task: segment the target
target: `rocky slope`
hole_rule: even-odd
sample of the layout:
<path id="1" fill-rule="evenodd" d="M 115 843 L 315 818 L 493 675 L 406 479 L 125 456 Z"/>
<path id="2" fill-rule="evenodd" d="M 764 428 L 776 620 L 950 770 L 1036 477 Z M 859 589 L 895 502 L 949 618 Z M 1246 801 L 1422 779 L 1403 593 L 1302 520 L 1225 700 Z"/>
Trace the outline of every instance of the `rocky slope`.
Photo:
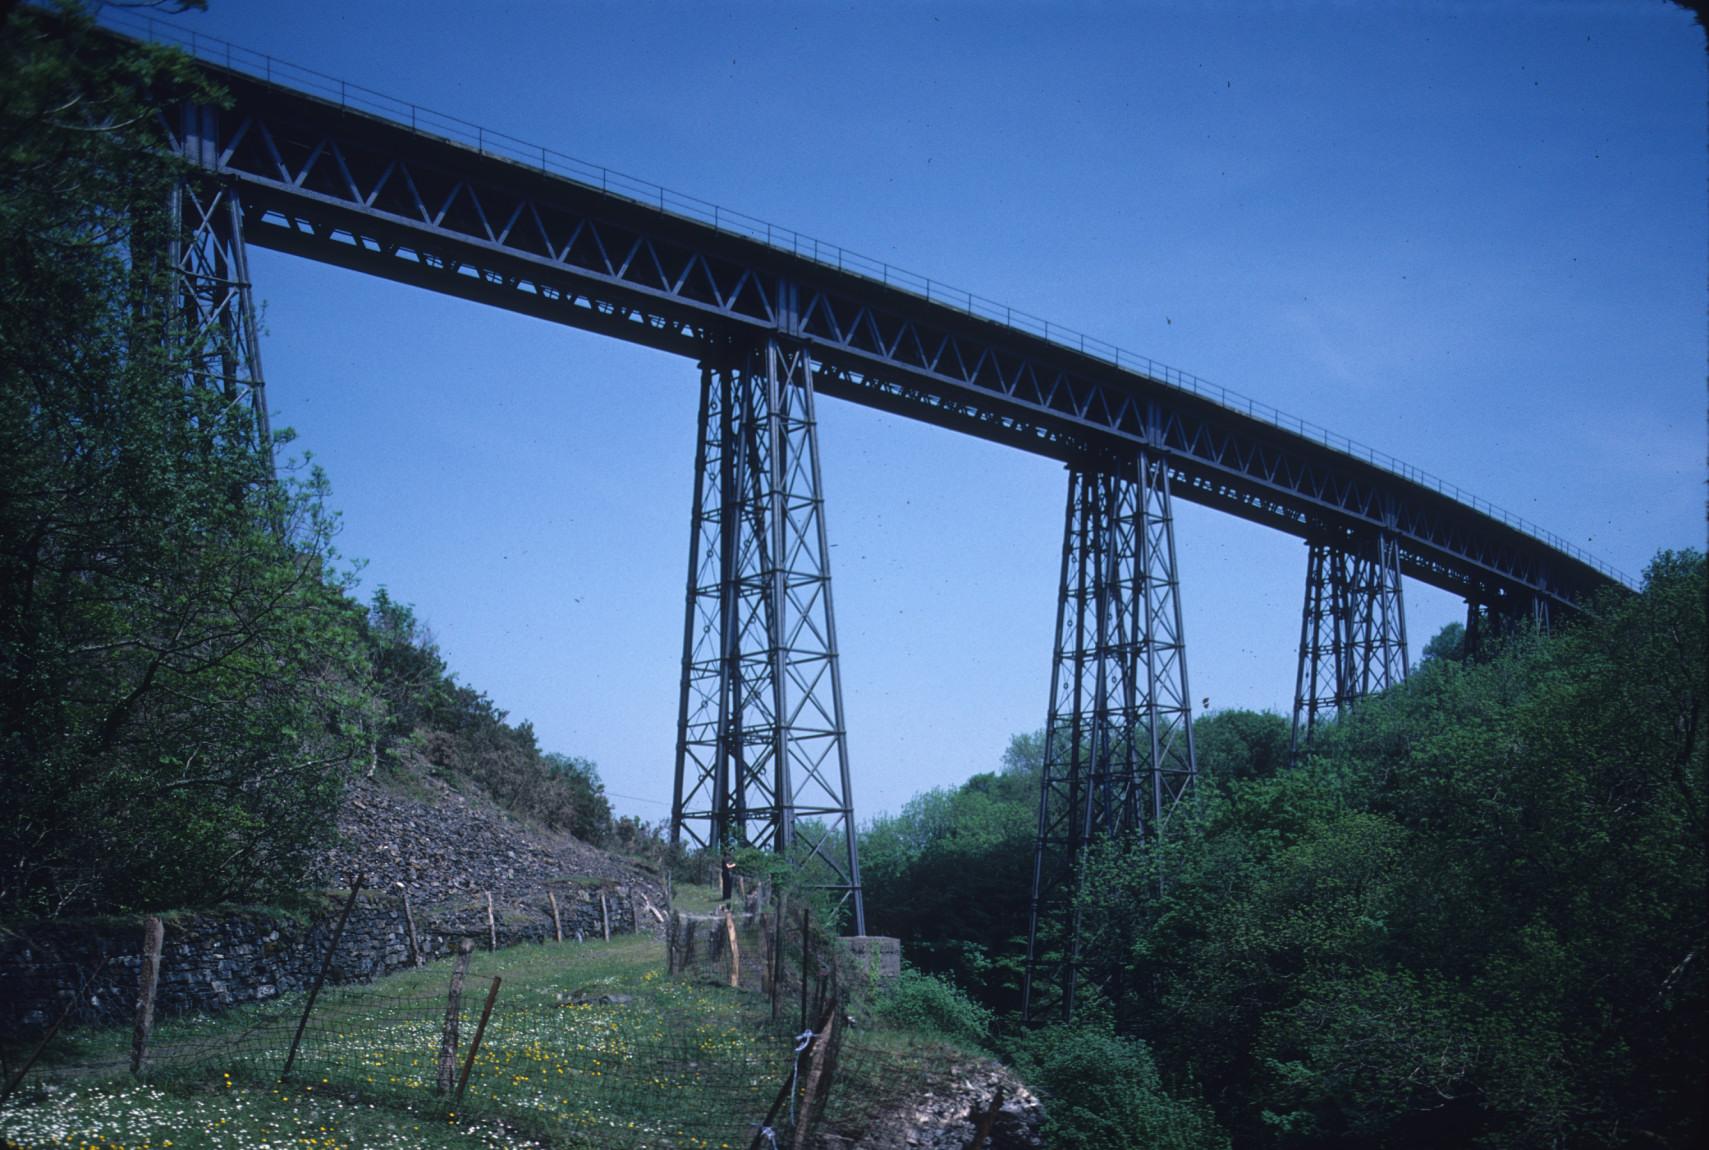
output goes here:
<path id="1" fill-rule="evenodd" d="M 967 1150 L 984 1130 L 983 1150 L 1038 1150 L 1042 1145 L 1043 1108 L 1035 1095 L 1007 1068 L 991 1060 L 956 1055 L 916 1083 L 892 1083 L 898 1094 L 880 1113 L 862 1122 L 860 1131 L 832 1128 L 821 1131 L 816 1140 L 822 1150 Z"/>
<path id="2" fill-rule="evenodd" d="M 663 907 L 663 894 L 658 875 L 642 865 L 582 842 L 569 835 L 530 827 L 499 808 L 477 790 L 465 794 L 430 776 L 412 780 L 411 793 L 370 779 L 351 783 L 338 819 L 339 842 L 322 857 L 318 869 L 328 886 L 343 886 L 352 872 L 360 872 L 369 891 L 407 892 L 413 904 L 420 907 L 463 902 L 491 891 L 496 906 L 536 915 L 547 890 L 569 886 L 619 888 L 635 894 L 642 921 L 657 923 L 644 909 L 646 903 Z"/>

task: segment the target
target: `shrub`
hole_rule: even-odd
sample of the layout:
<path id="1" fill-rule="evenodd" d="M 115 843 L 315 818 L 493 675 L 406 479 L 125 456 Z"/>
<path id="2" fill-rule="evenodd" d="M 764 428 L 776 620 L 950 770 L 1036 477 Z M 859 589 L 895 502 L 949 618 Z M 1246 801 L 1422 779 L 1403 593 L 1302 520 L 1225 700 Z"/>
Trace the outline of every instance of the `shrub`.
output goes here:
<path id="1" fill-rule="evenodd" d="M 1226 1150 L 1230 1141 L 1203 1102 L 1171 1096 L 1162 1085 L 1149 1048 L 1139 1040 L 1119 1037 L 1104 1027 L 1092 1025 L 1065 1025 L 1045 1028 L 1023 1037 L 1015 1051 L 1017 1070 L 1044 1097 L 1046 1118 L 1044 1134 L 1047 1144 L 1060 1150 L 1126 1150 L 1131 1147 L 1145 1147 L 1149 1150 Z"/>
<path id="2" fill-rule="evenodd" d="M 881 990 L 874 999 L 872 1009 L 878 1019 L 901 1027 L 930 1031 L 953 1041 L 981 1045 L 987 1040 L 993 1013 L 968 997 L 948 979 L 905 966 L 898 980 Z"/>

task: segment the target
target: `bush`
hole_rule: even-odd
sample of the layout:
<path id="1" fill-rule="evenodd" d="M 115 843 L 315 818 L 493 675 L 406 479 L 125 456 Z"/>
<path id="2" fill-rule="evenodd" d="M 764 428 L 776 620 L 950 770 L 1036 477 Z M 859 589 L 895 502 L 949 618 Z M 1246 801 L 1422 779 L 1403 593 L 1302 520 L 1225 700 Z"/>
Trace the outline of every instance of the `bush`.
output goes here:
<path id="1" fill-rule="evenodd" d="M 899 979 L 879 992 L 872 1004 L 872 1011 L 878 1019 L 900 1027 L 930 1031 L 953 1041 L 982 1046 L 988 1036 L 992 1020 L 992 1012 L 969 998 L 948 979 L 905 966 Z"/>
<path id="2" fill-rule="evenodd" d="M 1043 1095 L 1046 1118 L 1044 1131 L 1046 1144 L 1061 1150 L 1126 1150 L 1131 1147 L 1145 1147 L 1149 1150 L 1226 1150 L 1230 1141 L 1202 1102 L 1172 1097 L 1163 1087 L 1149 1048 L 1139 1040 L 1122 1038 L 1099 1025 L 1062 1025 L 1033 1032 L 1022 1039 L 1014 1052 L 1016 1065 L 1023 1078 Z"/>

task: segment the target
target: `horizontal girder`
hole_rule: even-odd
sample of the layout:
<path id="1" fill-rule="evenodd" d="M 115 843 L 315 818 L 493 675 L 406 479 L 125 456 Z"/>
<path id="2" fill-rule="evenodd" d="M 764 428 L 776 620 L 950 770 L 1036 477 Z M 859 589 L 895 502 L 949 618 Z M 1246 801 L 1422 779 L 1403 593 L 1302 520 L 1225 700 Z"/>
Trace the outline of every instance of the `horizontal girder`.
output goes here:
<path id="1" fill-rule="evenodd" d="M 1050 341 L 964 309 L 823 263 L 818 252 L 791 252 L 582 183 L 246 76 L 205 65 L 234 96 L 202 140 L 172 143 L 238 188 L 250 242 L 696 358 L 714 341 L 782 336 L 809 349 L 819 391 L 1071 462 L 1148 445 L 1167 459 L 1176 496 L 1302 536 L 1314 525 L 1383 530 L 1398 542 L 1403 570 L 1413 577 L 1487 604 L 1536 595 L 1570 606 L 1618 579 L 1594 562 L 1465 503 L 1432 485 L 1166 381 Z M 176 134 L 180 116 L 162 120 Z"/>

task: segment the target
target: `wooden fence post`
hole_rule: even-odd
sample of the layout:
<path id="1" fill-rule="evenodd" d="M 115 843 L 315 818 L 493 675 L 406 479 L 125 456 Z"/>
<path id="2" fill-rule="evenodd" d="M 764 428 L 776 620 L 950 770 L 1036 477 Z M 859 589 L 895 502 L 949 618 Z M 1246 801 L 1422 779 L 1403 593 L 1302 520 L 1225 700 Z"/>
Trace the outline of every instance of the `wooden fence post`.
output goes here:
<path id="1" fill-rule="evenodd" d="M 501 977 L 494 976 L 460 1077 L 454 1100 L 454 1106 L 460 1108 L 469 1077 L 490 1017 L 493 1006 L 502 981 Z"/>
<path id="2" fill-rule="evenodd" d="M 800 1025 L 802 1029 L 806 1029 L 808 986 L 810 908 L 804 906 L 802 914 L 802 947 L 801 970 Z"/>
<path id="3" fill-rule="evenodd" d="M 610 941 L 611 934 L 609 912 L 606 894 L 602 888 L 599 896 L 600 901 L 603 935 L 606 942 Z"/>
<path id="4" fill-rule="evenodd" d="M 774 1023 L 777 1019 L 780 1003 L 780 989 L 782 981 L 784 961 L 783 951 L 787 920 L 787 896 L 779 890 L 778 896 L 776 918 L 773 930 L 769 960 L 771 964 L 771 1018 Z"/>
<path id="5" fill-rule="evenodd" d="M 164 932 L 163 924 L 158 917 L 150 916 L 145 920 L 144 947 L 139 975 L 139 984 L 132 1044 L 131 1071 L 132 1075 L 140 1075 L 145 1059 L 153 1022 L 155 1001 Z"/>
<path id="6" fill-rule="evenodd" d="M 816 1035 L 810 1057 L 810 1065 L 803 1089 L 794 1127 L 793 1150 L 804 1150 L 814 1102 L 820 1087 L 820 1082 L 828 1062 L 837 1011 L 834 1001 L 827 1011 L 820 1032 Z"/>
<path id="7" fill-rule="evenodd" d="M 673 909 L 667 924 L 666 932 L 667 952 L 667 974 L 675 974 L 677 966 L 677 953 L 679 926 L 678 915 Z"/>
<path id="8" fill-rule="evenodd" d="M 418 967 L 422 965 L 424 960 L 421 952 L 416 925 L 414 920 L 407 887 L 402 893 L 403 912 L 405 921 L 411 961 L 413 966 Z"/>
<path id="9" fill-rule="evenodd" d="M 443 1028 L 436 1088 L 437 1093 L 443 1095 L 451 1090 L 456 1069 L 456 1054 L 461 994 L 473 947 L 473 941 L 465 937 L 460 942 L 450 984 L 447 1009 Z"/>
<path id="10" fill-rule="evenodd" d="M 363 883 L 363 875 L 352 875 L 350 892 L 336 925 L 321 968 L 311 989 L 298 1023 L 286 1061 L 280 1077 L 281 1082 L 285 1081 L 293 1066 L 307 1022 L 319 992 L 328 974 L 347 920 Z"/>
<path id="11" fill-rule="evenodd" d="M 990 1134 L 996 1118 L 1000 1112 L 1004 1101 L 1004 1088 L 999 1084 L 988 1109 L 980 1118 L 977 1124 L 975 1136 L 967 1150 L 982 1150 Z"/>
<path id="12" fill-rule="evenodd" d="M 725 928 L 729 951 L 729 985 L 733 988 L 740 988 L 740 952 L 735 917 L 727 904 L 724 909 Z"/>
<path id="13" fill-rule="evenodd" d="M 760 963 L 760 992 L 774 997 L 771 984 L 771 972 L 772 953 L 771 930 L 769 911 L 762 911 L 759 916 L 760 944 L 761 948 Z"/>
<path id="14" fill-rule="evenodd" d="M 549 890 L 548 895 L 556 942 L 562 943 L 563 937 L 558 903 L 554 892 Z"/>
<path id="15" fill-rule="evenodd" d="M 762 1150 L 767 1140 L 767 1132 L 773 1130 L 772 1124 L 788 1099 L 796 1084 L 796 1064 L 792 1062 L 790 1073 L 784 1078 L 776 1095 L 762 1122 L 758 1124 L 748 1150 Z M 808 1039 L 807 1051 L 811 1051 L 818 1040 L 816 1035 Z M 828 1016 L 820 1026 L 821 1033 L 828 1029 L 830 1020 Z M 776 1144 L 773 1137 L 772 1146 Z"/>
<path id="16" fill-rule="evenodd" d="M 487 916 L 489 928 L 489 952 L 496 952 L 497 940 L 493 900 L 491 891 L 485 892 Z"/>

